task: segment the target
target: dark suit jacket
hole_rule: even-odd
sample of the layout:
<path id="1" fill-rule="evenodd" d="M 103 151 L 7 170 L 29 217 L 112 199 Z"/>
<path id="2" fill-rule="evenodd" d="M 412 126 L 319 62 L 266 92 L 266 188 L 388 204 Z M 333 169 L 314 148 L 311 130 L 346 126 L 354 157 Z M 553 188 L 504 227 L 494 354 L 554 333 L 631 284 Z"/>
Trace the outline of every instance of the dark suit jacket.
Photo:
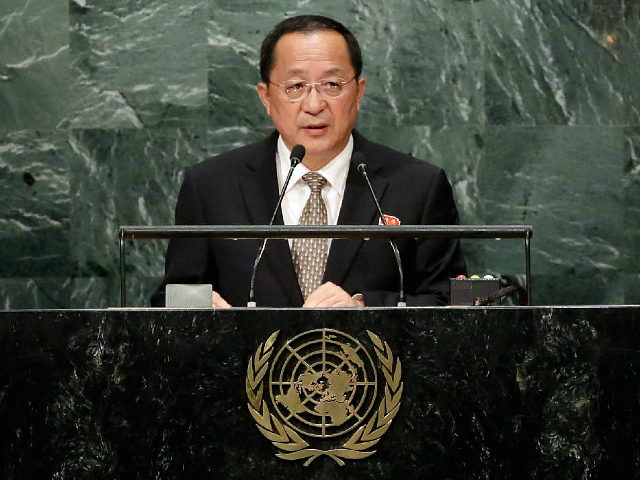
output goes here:
<path id="1" fill-rule="evenodd" d="M 278 134 L 275 132 L 263 141 L 222 154 L 187 169 L 176 207 L 175 224 L 267 225 L 277 202 L 278 188 L 275 158 Z M 361 151 L 366 157 L 369 176 L 384 213 L 398 217 L 403 225 L 458 224 L 458 216 L 450 185 L 443 170 L 423 161 L 371 142 L 354 131 L 354 151 Z M 164 281 L 152 298 L 152 306 L 164 306 L 164 288 L 167 283 L 209 283 L 233 306 L 246 306 L 252 267 L 260 242 L 256 240 L 216 240 L 182 239 L 171 241 L 167 250 Z M 350 294 L 361 292 L 367 306 L 396 305 L 398 293 L 398 274 L 395 259 L 388 241 L 332 240 L 324 280 L 339 285 Z M 450 278 L 467 272 L 458 241 L 428 239 L 419 241 L 410 239 L 397 242 L 404 268 L 407 305 L 438 305 L 448 303 Z M 287 240 L 270 240 L 256 275 L 255 295 L 258 306 L 299 307 L 303 302 Z M 352 166 L 349 171 L 338 223 L 342 225 L 379 224 L 376 209 L 365 182 Z M 282 215 L 279 210 L 274 223 L 283 224 Z"/>

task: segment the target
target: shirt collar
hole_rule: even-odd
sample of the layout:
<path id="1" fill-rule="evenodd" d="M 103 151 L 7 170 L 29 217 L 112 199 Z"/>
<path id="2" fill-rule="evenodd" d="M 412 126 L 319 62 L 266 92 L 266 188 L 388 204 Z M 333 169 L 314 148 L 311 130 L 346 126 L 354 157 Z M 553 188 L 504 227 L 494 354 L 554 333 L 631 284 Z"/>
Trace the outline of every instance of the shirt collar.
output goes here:
<path id="1" fill-rule="evenodd" d="M 353 136 L 350 135 L 348 142 L 344 149 L 326 165 L 317 171 L 327 180 L 329 186 L 337 192 L 342 197 L 344 193 L 351 158 L 353 151 Z M 278 179 L 279 189 L 282 188 L 290 167 L 290 152 L 280 134 L 278 139 L 277 148 L 277 157 Z M 287 191 L 291 189 L 301 179 L 303 175 L 310 171 L 305 165 L 301 164 L 294 169 Z"/>

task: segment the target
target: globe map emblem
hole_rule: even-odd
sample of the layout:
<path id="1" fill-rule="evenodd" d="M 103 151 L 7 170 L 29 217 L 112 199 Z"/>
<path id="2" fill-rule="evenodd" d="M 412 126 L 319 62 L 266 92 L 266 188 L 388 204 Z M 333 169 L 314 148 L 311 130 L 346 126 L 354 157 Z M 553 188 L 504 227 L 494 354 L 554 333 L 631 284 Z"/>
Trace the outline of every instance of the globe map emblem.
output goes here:
<path id="1" fill-rule="evenodd" d="M 318 329 L 305 332 L 289 340 L 279 351 L 273 361 L 269 375 L 269 387 L 272 404 L 280 418 L 291 427 L 300 433 L 315 437 L 327 438 L 341 435 L 353 429 L 367 417 L 376 400 L 377 390 L 377 373 L 374 362 L 368 352 L 356 338 L 337 330 L 327 329 Z"/>

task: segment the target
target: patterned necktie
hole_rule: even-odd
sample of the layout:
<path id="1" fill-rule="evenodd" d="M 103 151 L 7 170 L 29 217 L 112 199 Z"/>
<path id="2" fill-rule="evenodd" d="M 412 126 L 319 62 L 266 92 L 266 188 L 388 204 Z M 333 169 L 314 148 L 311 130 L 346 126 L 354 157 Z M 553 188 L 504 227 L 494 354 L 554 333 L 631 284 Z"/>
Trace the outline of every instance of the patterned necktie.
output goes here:
<path id="1" fill-rule="evenodd" d="M 326 265 L 328 249 L 328 238 L 295 238 L 292 244 L 292 256 L 296 273 L 301 290 L 304 299 L 321 284 Z M 322 175 L 315 172 L 307 172 L 302 178 L 311 189 L 311 194 L 299 218 L 298 225 L 327 225 L 327 210 L 321 195 L 322 188 L 328 182 Z"/>

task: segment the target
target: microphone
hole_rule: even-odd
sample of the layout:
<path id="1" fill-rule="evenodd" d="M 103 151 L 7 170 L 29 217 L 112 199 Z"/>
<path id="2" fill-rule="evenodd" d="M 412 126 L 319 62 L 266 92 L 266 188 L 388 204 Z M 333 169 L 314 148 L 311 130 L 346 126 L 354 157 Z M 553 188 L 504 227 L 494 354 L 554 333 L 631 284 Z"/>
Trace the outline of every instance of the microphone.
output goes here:
<path id="1" fill-rule="evenodd" d="M 273 212 L 269 225 L 272 225 L 275 219 L 278 209 L 279 209 L 291 178 L 294 168 L 301 163 L 306 153 L 304 145 L 297 144 L 293 148 L 290 155 L 290 167 L 285 181 L 281 190 L 277 204 Z M 264 238 L 255 260 L 252 272 L 250 283 L 249 298 L 246 306 L 252 308 L 256 307 L 254 287 L 255 287 L 255 278 L 258 265 L 263 255 L 266 246 L 267 238 Z"/>
<path id="2" fill-rule="evenodd" d="M 353 154 L 352 161 L 355 164 L 358 171 L 366 181 L 371 195 L 377 208 L 380 219 L 383 224 L 387 226 L 387 222 L 384 216 L 367 174 L 366 168 L 365 157 L 363 153 L 358 151 Z M 396 243 L 393 239 L 389 239 L 397 264 L 399 275 L 399 298 L 397 304 L 398 307 L 406 307 L 404 288 L 404 281 L 403 272 L 400 255 Z"/>

